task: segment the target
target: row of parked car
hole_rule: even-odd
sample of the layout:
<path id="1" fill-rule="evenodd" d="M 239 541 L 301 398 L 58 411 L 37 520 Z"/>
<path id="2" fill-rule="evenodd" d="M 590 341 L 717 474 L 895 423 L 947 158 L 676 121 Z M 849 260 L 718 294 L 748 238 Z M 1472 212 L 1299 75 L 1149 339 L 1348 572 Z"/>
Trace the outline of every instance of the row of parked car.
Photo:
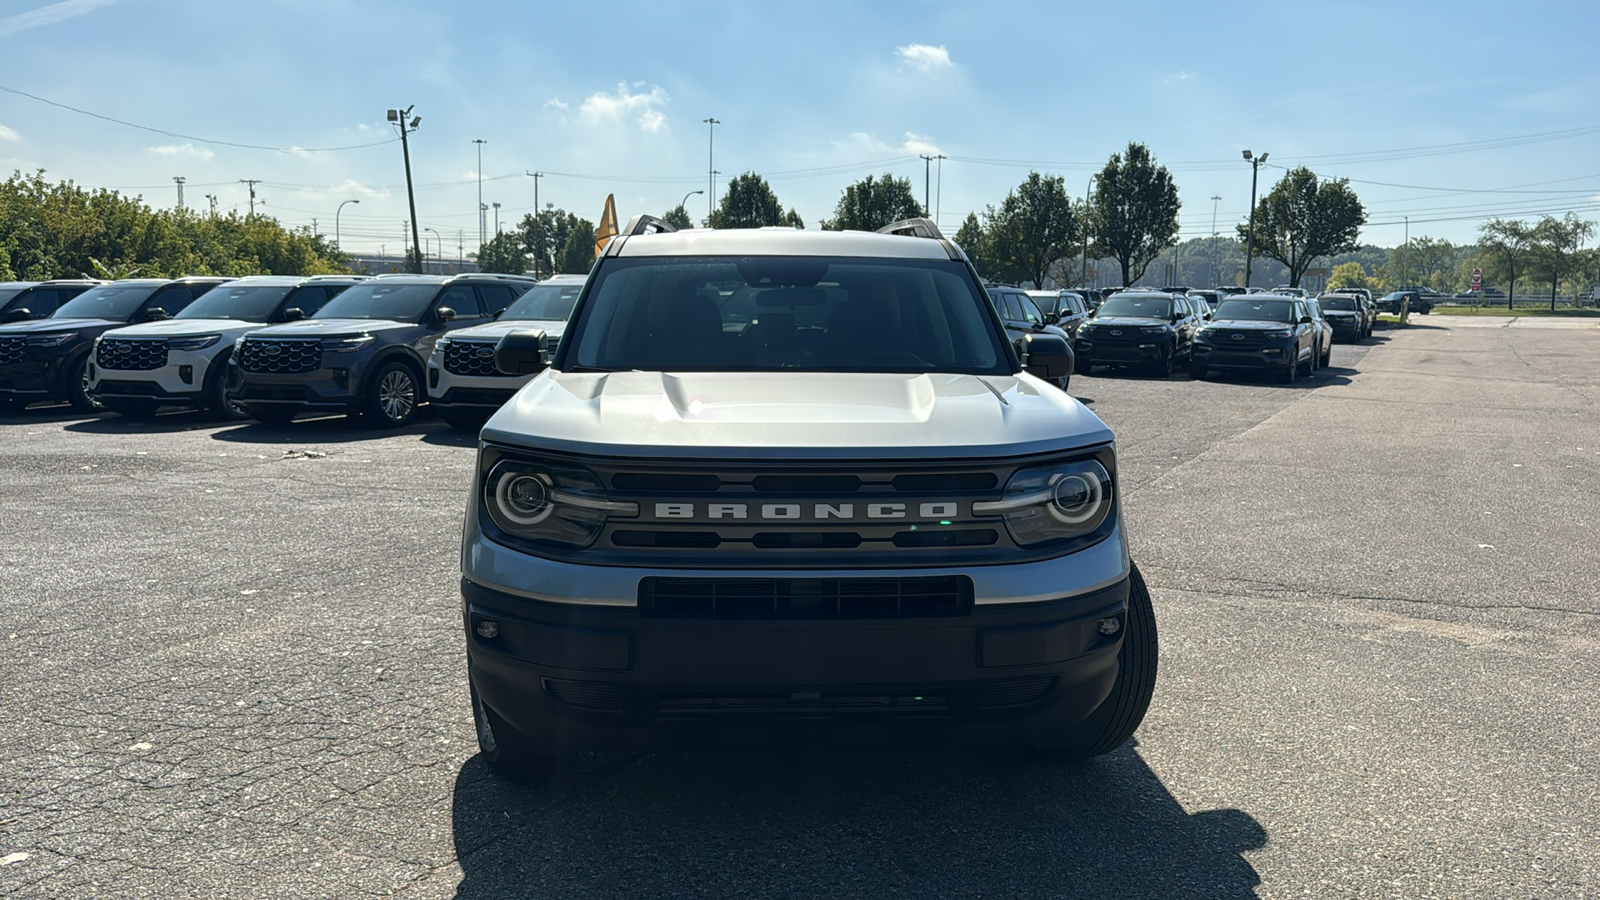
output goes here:
<path id="1" fill-rule="evenodd" d="M 559 276 L 543 282 L 516 276 L 469 274 L 451 277 L 418 275 L 145 279 L 71 283 L 76 292 L 40 318 L 32 316 L 38 306 L 8 304 L 0 330 L 0 411 L 18 412 L 34 402 L 66 402 L 84 411 L 99 406 L 134 420 L 152 417 L 163 407 L 197 408 L 226 419 L 247 416 L 266 422 L 285 422 L 306 411 L 348 412 L 375 426 L 395 427 L 409 422 L 423 402 L 431 402 L 452 426 L 474 429 L 532 376 L 507 375 L 494 368 L 494 348 L 501 335 L 520 328 L 542 330 L 553 340 L 560 336 L 585 277 Z"/>
<path id="2" fill-rule="evenodd" d="M 1087 375 L 1097 366 L 1136 369 L 1164 377 L 1184 367 L 1196 378 L 1205 378 L 1212 372 L 1269 371 L 1287 383 L 1330 363 L 1334 341 L 1356 342 L 1371 336 L 1380 306 L 1365 289 L 1351 289 L 1312 296 L 1301 288 L 1284 286 L 1270 291 L 1225 287 L 1205 291 L 1179 287 L 1121 289 L 1113 292 L 1026 291 L 1007 285 L 988 286 L 998 312 L 1010 329 L 1030 328 L 1059 333 L 1071 342 L 1075 355 L 1074 373 Z"/>

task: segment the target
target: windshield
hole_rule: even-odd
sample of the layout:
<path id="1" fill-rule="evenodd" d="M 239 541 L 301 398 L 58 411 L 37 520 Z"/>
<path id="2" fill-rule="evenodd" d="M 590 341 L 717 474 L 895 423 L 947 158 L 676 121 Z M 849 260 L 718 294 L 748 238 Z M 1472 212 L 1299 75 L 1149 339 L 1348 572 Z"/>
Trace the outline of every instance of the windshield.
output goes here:
<path id="1" fill-rule="evenodd" d="M 808 257 L 658 257 L 605 260 L 575 324 L 576 341 L 563 346 L 561 367 L 567 370 L 726 371 L 812 370 L 866 372 L 941 372 L 979 374 L 1012 374 L 1011 361 L 997 335 L 989 302 L 962 264 L 955 261 Z"/>
<path id="2" fill-rule="evenodd" d="M 0 308 L 4 307 L 6 303 L 23 291 L 25 287 L 18 287 L 16 288 L 0 288 Z"/>
<path id="3" fill-rule="evenodd" d="M 271 286 L 234 286 L 224 285 L 213 289 L 200 297 L 176 315 L 176 319 L 229 319 L 253 322 L 266 322 L 281 301 L 293 289 L 293 285 Z"/>
<path id="4" fill-rule="evenodd" d="M 1214 320 L 1251 320 L 1289 323 L 1293 321 L 1293 302 L 1286 300 L 1265 300 L 1229 299 L 1220 303 L 1214 313 Z"/>
<path id="5" fill-rule="evenodd" d="M 1328 297 L 1326 298 L 1320 298 L 1318 302 L 1323 310 L 1328 311 L 1356 311 L 1358 308 L 1357 301 L 1352 298 Z"/>
<path id="6" fill-rule="evenodd" d="M 1161 297 L 1134 297 L 1118 295 L 1103 303 L 1096 316 L 1101 318 L 1116 317 L 1133 317 L 1159 319 L 1171 319 L 1173 306 L 1171 298 Z"/>
<path id="7" fill-rule="evenodd" d="M 60 307 L 51 318 L 80 318 L 126 320 L 133 315 L 144 301 L 153 294 L 161 285 L 117 285 L 113 284 L 90 289 Z"/>
<path id="8" fill-rule="evenodd" d="M 371 282 L 351 286 L 310 317 L 319 319 L 340 318 L 376 319 L 415 322 L 419 320 L 439 291 L 440 286 L 433 284 L 388 284 Z"/>
<path id="9" fill-rule="evenodd" d="M 542 320 L 565 321 L 569 316 L 583 287 L 582 283 L 552 285 L 535 285 L 504 311 L 499 320 Z"/>

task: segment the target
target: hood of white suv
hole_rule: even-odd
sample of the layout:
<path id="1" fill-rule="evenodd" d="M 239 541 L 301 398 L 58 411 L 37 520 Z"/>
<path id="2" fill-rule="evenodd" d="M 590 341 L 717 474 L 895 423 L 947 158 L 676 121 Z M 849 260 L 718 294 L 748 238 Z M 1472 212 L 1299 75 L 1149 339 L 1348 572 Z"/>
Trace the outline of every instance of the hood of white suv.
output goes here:
<path id="1" fill-rule="evenodd" d="M 117 329 L 106 333 L 108 337 L 130 339 L 154 339 L 184 337 L 214 334 L 231 335 L 263 328 L 263 323 L 229 319 L 172 319 L 135 325 Z"/>
<path id="2" fill-rule="evenodd" d="M 1098 445 L 1112 441 L 1112 433 L 1094 413 L 1060 390 L 1030 376 L 784 372 L 670 373 L 648 372 L 572 373 L 549 371 L 536 378 L 490 419 L 482 433 L 483 440 L 576 453 L 634 456 L 694 456 L 794 458 L 893 454 L 902 457 L 979 457 L 1012 456 Z"/>
<path id="3" fill-rule="evenodd" d="M 450 340 L 497 340 L 512 331 L 543 330 L 551 341 L 561 336 L 567 324 L 566 320 L 546 320 L 519 319 L 515 320 L 504 320 L 452 331 L 447 335 Z"/>

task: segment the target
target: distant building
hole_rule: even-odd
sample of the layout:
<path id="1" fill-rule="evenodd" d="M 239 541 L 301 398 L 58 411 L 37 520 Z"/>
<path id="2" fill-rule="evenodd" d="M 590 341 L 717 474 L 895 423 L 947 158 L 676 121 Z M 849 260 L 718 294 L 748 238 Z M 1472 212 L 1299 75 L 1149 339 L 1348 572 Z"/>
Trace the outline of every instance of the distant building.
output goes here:
<path id="1" fill-rule="evenodd" d="M 367 254 L 350 254 L 348 258 L 352 270 L 358 274 L 373 275 L 406 272 L 405 257 Z M 424 265 L 425 273 L 449 275 L 477 272 L 479 268 L 474 260 L 469 259 L 459 265 L 457 260 L 429 258 Z"/>

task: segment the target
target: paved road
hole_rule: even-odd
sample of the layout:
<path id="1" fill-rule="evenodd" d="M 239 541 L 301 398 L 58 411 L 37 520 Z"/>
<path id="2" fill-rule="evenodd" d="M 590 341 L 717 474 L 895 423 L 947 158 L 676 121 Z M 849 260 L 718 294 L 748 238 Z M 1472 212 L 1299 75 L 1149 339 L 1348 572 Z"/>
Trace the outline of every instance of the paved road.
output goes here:
<path id="1" fill-rule="evenodd" d="M 1579 896 L 1600 894 L 1600 566 L 1593 562 L 1600 490 L 1600 328 L 1499 327 L 1428 317 L 1357 347 L 1336 347 L 1333 367 L 1296 386 L 1128 377 L 1075 378 L 1074 387 L 1118 432 L 1134 550 L 1155 591 L 1164 649 L 1156 702 L 1134 746 L 1079 768 L 1013 753 L 931 750 L 837 753 L 607 755 L 583 758 L 548 787 L 503 787 L 474 758 L 455 605 L 455 547 L 472 450 L 434 422 L 375 438 L 330 419 L 281 428 L 206 425 L 178 415 L 147 425 L 38 412 L 0 422 L 0 669 L 6 725 L 0 735 L 0 895 L 121 897 L 520 896 L 1066 897 Z"/>

